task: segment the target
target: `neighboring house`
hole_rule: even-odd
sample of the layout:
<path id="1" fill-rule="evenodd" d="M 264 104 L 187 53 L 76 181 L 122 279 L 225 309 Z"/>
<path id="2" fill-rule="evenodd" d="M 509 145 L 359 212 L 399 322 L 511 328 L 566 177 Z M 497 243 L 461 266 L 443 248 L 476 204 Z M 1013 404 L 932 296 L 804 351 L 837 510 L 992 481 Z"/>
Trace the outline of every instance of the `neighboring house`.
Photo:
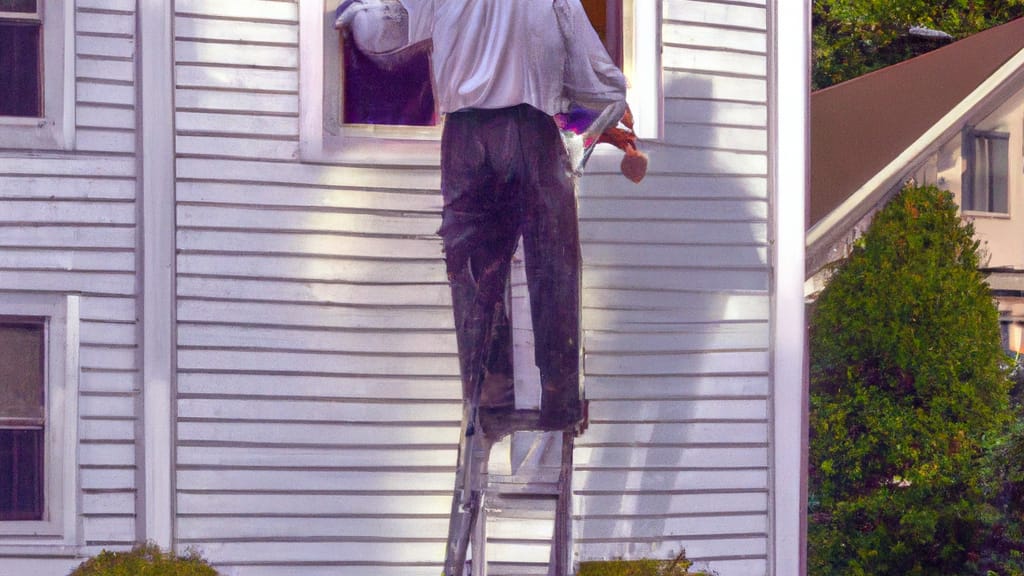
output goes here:
<path id="1" fill-rule="evenodd" d="M 12 0 L 0 15 L 0 160 L 0 575 L 61 576 L 87 556 L 149 540 L 181 550 L 197 548 L 226 576 L 437 575 L 442 562 L 459 430 L 460 386 L 448 290 L 437 236 L 440 208 L 438 126 L 347 125 L 341 116 L 345 64 L 330 22 L 335 0 Z M 807 15 L 799 3 L 750 0 L 606 0 L 604 22 L 612 46 L 618 39 L 650 171 L 639 186 L 618 174 L 618 151 L 598 150 L 580 187 L 586 393 L 591 421 L 575 448 L 573 545 L 576 559 L 670 557 L 680 550 L 725 576 L 798 574 L 802 563 L 803 229 Z M 508 564 L 490 570 L 542 571 L 548 535 L 514 523 L 490 532 Z"/>
<path id="2" fill-rule="evenodd" d="M 964 217 L 972 222 L 987 258 L 984 264 L 993 293 L 998 302 L 1006 347 L 1020 350 L 1020 334 L 1024 319 L 1024 19 L 1018 19 L 904 62 L 819 91 L 811 96 L 811 154 L 810 225 L 807 237 L 807 293 L 818 292 L 828 280 L 828 264 L 847 255 L 852 242 L 870 223 L 872 217 L 909 179 L 951 191 Z"/>

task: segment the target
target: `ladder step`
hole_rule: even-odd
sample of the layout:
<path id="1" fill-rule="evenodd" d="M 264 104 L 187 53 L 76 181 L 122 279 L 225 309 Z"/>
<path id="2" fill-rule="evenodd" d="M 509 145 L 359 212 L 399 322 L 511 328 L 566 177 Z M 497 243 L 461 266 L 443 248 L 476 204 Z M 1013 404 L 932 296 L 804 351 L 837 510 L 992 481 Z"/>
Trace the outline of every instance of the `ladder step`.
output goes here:
<path id="1" fill-rule="evenodd" d="M 542 564 L 523 563 L 488 562 L 488 576 L 547 576 L 549 573 L 549 568 L 546 562 Z"/>
<path id="2" fill-rule="evenodd" d="M 492 476 L 487 486 L 489 494 L 504 495 L 508 495 L 512 497 L 548 496 L 557 497 L 559 490 L 557 475 L 553 478 L 533 479 L 529 481 L 517 481 L 513 479 Z"/>
<path id="3" fill-rule="evenodd" d="M 486 509 L 488 516 L 492 518 L 513 519 L 521 519 L 525 520 L 536 519 L 545 521 L 549 527 L 554 518 L 556 507 L 555 501 L 533 501 L 527 502 L 512 500 L 503 500 L 493 499 L 487 502 Z"/>

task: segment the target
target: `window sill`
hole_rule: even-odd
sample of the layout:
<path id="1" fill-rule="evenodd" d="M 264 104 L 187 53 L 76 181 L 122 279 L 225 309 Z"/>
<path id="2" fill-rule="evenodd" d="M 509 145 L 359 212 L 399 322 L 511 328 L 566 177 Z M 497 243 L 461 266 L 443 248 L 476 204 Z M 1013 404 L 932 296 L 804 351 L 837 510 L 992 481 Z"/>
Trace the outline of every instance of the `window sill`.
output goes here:
<path id="1" fill-rule="evenodd" d="M 1011 214 L 1007 213 L 992 212 L 968 210 L 962 210 L 961 212 L 963 216 L 973 218 L 979 218 L 999 220 L 1011 220 Z"/>
<path id="2" fill-rule="evenodd" d="M 45 521 L 0 521 L 0 537 L 4 537 L 4 546 L 8 545 L 12 543 L 9 538 L 25 537 L 28 538 L 58 538 L 63 539 L 65 535 L 64 527 L 61 521 L 57 520 L 53 520 Z M 29 545 L 33 541 L 28 541 L 23 545 Z"/>
<path id="3" fill-rule="evenodd" d="M 350 135 L 342 137 L 328 137 L 320 141 L 301 141 L 299 150 L 300 158 L 303 162 L 318 163 L 337 163 L 355 165 L 390 165 L 408 167 L 438 167 L 440 163 L 440 139 L 428 139 L 358 136 Z"/>
<path id="4" fill-rule="evenodd" d="M 80 557 L 79 548 L 76 546 L 55 544 L 41 543 L 37 540 L 23 543 L 16 543 L 6 542 L 0 545 L 0 558 L 7 556 L 14 556 L 32 558 L 36 557 L 45 558 L 61 557 L 62 558 L 76 558 Z"/>
<path id="5" fill-rule="evenodd" d="M 70 148 L 69 143 L 65 136 L 65 131 L 49 118 L 0 117 L 0 149 L 51 150 L 65 150 Z"/>

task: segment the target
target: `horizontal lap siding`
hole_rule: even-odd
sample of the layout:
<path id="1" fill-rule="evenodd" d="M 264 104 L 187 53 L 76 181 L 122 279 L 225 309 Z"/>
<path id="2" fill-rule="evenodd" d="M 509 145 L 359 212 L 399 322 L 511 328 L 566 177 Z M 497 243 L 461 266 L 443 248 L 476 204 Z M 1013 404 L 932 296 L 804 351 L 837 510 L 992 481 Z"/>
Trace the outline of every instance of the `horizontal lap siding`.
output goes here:
<path id="1" fill-rule="evenodd" d="M 178 377 L 177 534 L 181 547 L 197 546 L 220 567 L 235 574 L 429 574 L 440 570 L 458 436 L 459 382 L 449 298 L 436 230 L 440 220 L 439 172 L 435 169 L 302 164 L 298 159 L 298 32 L 296 3 L 177 0 L 175 24 Z M 617 154 L 606 150 L 593 159 L 580 198 L 587 395 L 591 400 L 591 427 L 577 442 L 574 502 L 576 547 L 581 559 L 670 555 L 679 549 L 726 575 L 765 573 L 768 529 L 769 271 L 765 7 L 754 2 L 666 0 L 663 7 L 666 138 L 645 145 L 652 167 L 643 184 L 631 185 L 618 174 Z M 514 553 L 515 529 L 494 552 Z"/>
<path id="2" fill-rule="evenodd" d="M 650 157 L 650 170 L 644 182 L 635 186 L 618 175 L 617 158 L 596 158 L 582 185 L 580 213 L 584 258 L 585 385 L 590 403 L 590 426 L 576 443 L 574 487 L 575 541 L 582 560 L 622 557 L 670 557 L 685 548 L 688 557 L 728 575 L 759 575 L 767 572 L 769 459 L 769 308 L 766 65 L 766 15 L 763 3 L 664 0 L 662 25 L 666 137 L 643 147 Z"/>
<path id="3" fill-rule="evenodd" d="M 135 540 L 136 459 L 135 435 L 138 380 L 136 325 L 136 275 L 135 68 L 135 2 L 82 0 L 75 3 L 74 84 L 64 89 L 74 91 L 76 132 L 74 152 L 24 156 L 13 150 L 0 160 L 0 292 L 80 293 L 80 365 L 79 428 L 80 502 L 85 553 L 128 546 Z M 51 572 L 46 564 L 21 558 L 27 569 L 19 573 L 66 573 L 66 569 Z"/>
<path id="4" fill-rule="evenodd" d="M 449 295 L 436 231 L 440 212 L 438 169 L 394 170 L 387 168 L 301 164 L 295 159 L 298 142 L 298 5 L 288 2 L 177 1 L 176 6 L 177 289 L 178 385 L 177 418 L 177 536 L 180 547 L 197 547 L 220 568 L 231 574 L 374 574 L 398 576 L 439 572 L 443 555 L 461 414 L 460 387 Z"/>

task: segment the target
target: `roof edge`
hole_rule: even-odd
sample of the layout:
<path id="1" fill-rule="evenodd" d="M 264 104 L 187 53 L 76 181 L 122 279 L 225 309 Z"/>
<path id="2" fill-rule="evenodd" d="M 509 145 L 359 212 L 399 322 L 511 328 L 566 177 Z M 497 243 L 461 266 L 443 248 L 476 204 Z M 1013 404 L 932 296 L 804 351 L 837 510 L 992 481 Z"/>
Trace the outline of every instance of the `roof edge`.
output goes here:
<path id="1" fill-rule="evenodd" d="M 811 227 L 806 234 L 806 249 L 809 254 L 816 250 L 866 213 L 861 207 L 869 206 L 890 188 L 905 169 L 945 135 L 953 130 L 962 119 L 977 109 L 988 97 L 1014 78 L 1016 74 L 1024 71 L 1024 49 L 1021 49 L 976 88 L 893 160 L 835 208 Z"/>

